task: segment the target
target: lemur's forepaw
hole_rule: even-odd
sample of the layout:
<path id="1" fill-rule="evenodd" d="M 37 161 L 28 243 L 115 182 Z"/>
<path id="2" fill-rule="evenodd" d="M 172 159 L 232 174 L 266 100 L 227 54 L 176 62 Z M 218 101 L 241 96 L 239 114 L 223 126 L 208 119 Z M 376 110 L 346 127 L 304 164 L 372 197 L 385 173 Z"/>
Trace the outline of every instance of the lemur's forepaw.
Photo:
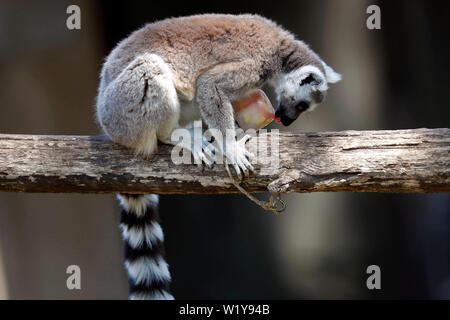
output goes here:
<path id="1" fill-rule="evenodd" d="M 242 179 L 244 176 L 247 177 L 249 176 L 249 173 L 254 171 L 254 168 L 250 161 L 255 157 L 253 153 L 249 152 L 245 147 L 245 143 L 252 137 L 249 135 L 245 135 L 245 136 L 231 145 L 225 148 L 225 156 L 229 164 L 233 165 L 234 168 L 239 179 Z"/>
<path id="2" fill-rule="evenodd" d="M 215 146 L 208 141 L 204 139 L 203 139 L 201 143 L 201 148 L 197 145 L 192 146 L 190 149 L 194 159 L 194 163 L 197 164 L 198 167 L 202 172 L 204 168 L 203 165 L 205 165 L 209 168 L 212 168 L 216 159 L 216 154 L 217 150 Z"/>
<path id="3" fill-rule="evenodd" d="M 194 134 L 193 127 L 188 129 L 191 139 L 185 139 L 180 142 L 179 141 L 175 141 L 170 138 L 164 141 L 165 143 L 184 148 L 192 154 L 194 162 L 202 172 L 204 170 L 204 166 L 212 168 L 216 160 L 216 156 L 219 150 L 201 134 L 199 138 Z"/>

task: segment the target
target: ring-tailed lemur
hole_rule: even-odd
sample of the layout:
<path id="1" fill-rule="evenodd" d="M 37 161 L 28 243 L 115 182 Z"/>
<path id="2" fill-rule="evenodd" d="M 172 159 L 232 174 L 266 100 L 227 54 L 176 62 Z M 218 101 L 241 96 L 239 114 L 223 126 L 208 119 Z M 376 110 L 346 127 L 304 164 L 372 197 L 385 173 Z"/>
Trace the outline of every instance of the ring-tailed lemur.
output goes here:
<path id="1" fill-rule="evenodd" d="M 322 101 L 330 84 L 339 81 L 341 77 L 328 66 L 305 44 L 270 20 L 256 15 L 238 15 L 209 14 L 167 19 L 146 25 L 119 43 L 107 58 L 102 69 L 97 101 L 97 117 L 103 129 L 112 140 L 133 149 L 138 153 L 149 155 L 155 150 L 158 140 L 163 143 L 171 143 L 171 134 L 178 126 L 184 126 L 200 118 L 211 128 L 219 129 L 225 135 L 225 130 L 234 130 L 235 124 L 231 102 L 249 90 L 262 87 L 266 83 L 272 84 L 278 97 L 277 115 L 285 126 L 290 125 L 303 111 L 310 110 Z M 162 253 L 163 233 L 158 222 L 156 195 L 119 195 L 123 210 L 121 222 L 125 244 L 125 263 L 130 279 L 130 298 L 141 299 L 173 299 L 168 292 L 170 274 Z M 239 175 L 253 169 L 248 159 L 250 155 L 245 148 L 245 142 L 233 140 L 217 151 L 225 156 Z M 211 166 L 213 160 L 201 151 L 193 153 L 194 158 Z M 184 146 L 193 152 L 192 144 Z"/>

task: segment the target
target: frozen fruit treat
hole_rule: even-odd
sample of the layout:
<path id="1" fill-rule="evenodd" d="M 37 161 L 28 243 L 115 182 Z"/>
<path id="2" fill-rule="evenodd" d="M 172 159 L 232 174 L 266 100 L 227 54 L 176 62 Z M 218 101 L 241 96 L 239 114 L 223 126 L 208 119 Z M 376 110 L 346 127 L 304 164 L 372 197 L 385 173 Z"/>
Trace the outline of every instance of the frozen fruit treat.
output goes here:
<path id="1" fill-rule="evenodd" d="M 274 109 L 270 101 L 266 95 L 262 90 L 259 89 L 248 92 L 233 103 L 235 119 L 239 126 L 242 130 L 253 129 L 258 130 L 266 126 L 275 119 L 275 115 Z"/>

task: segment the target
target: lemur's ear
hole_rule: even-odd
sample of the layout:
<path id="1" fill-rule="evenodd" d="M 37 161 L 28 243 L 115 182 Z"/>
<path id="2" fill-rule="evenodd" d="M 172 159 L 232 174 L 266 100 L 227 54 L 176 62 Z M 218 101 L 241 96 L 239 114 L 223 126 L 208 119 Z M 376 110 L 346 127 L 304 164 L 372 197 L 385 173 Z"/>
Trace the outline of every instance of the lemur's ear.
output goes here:
<path id="1" fill-rule="evenodd" d="M 342 78 L 342 76 L 338 73 L 333 70 L 333 69 L 323 62 L 322 61 L 326 74 L 326 78 L 328 83 L 335 83 L 341 80 Z"/>

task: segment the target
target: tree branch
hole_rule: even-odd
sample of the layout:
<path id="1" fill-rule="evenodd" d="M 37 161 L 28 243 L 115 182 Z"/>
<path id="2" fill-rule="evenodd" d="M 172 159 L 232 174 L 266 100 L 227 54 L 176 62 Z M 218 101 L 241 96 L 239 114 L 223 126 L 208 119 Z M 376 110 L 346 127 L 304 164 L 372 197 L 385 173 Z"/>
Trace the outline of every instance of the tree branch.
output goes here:
<path id="1" fill-rule="evenodd" d="M 259 164 L 255 166 L 257 172 L 244 180 L 243 186 L 251 192 L 261 192 L 269 190 L 276 192 L 317 192 L 328 191 L 414 193 L 450 192 L 450 130 L 445 128 L 385 131 L 359 131 L 296 133 L 279 133 L 279 169 Z M 158 193 L 162 194 L 177 193 L 183 194 L 196 193 L 236 193 L 236 189 L 230 182 L 223 165 L 217 165 L 200 173 L 195 165 L 175 165 L 170 158 L 171 146 L 160 145 L 157 153 L 148 159 L 134 155 L 132 151 L 112 143 L 105 136 L 43 136 L 2 134 L 0 138 L 0 191 L 16 192 L 129 193 Z M 270 142 L 273 132 L 252 139 L 247 147 L 257 146 L 259 163 L 270 159 L 260 154 Z"/>

